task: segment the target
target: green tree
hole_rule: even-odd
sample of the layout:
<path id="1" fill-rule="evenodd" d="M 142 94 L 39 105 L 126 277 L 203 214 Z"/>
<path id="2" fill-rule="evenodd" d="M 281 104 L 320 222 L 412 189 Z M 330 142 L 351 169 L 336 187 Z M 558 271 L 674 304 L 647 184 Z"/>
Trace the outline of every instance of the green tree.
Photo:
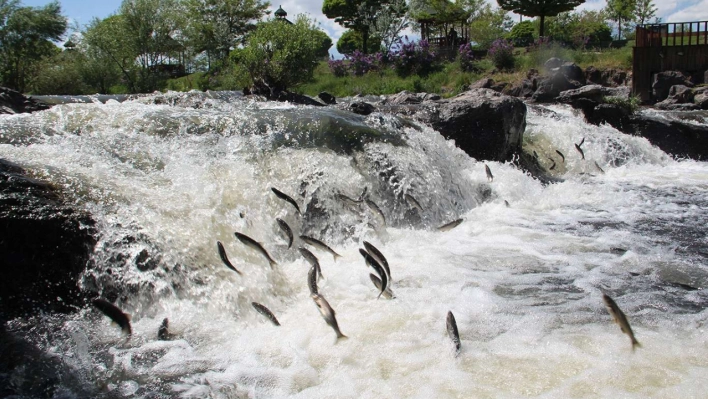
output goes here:
<path id="1" fill-rule="evenodd" d="M 376 28 L 376 22 L 384 12 L 390 12 L 388 6 L 392 0 L 324 0 L 322 8 L 322 12 L 328 17 L 344 27 L 357 32 L 361 35 L 361 51 L 367 53 L 369 49 L 369 40 L 372 33 Z M 378 48 L 380 43 L 377 43 L 376 48 Z"/>
<path id="2" fill-rule="evenodd" d="M 616 22 L 618 27 L 618 40 L 621 40 L 622 36 L 622 28 L 623 24 L 631 21 L 634 19 L 636 6 L 637 5 L 636 0 L 607 0 L 607 5 L 605 9 L 609 19 Z"/>
<path id="3" fill-rule="evenodd" d="M 227 59 L 231 50 L 244 43 L 247 34 L 255 29 L 255 23 L 265 15 L 270 2 L 258 0 L 185 0 L 187 20 L 185 34 L 188 43 L 193 49 L 195 53 L 205 53 L 210 68 L 213 59 L 219 63 Z"/>
<path id="4" fill-rule="evenodd" d="M 634 14 L 634 18 L 639 24 L 643 24 L 648 23 L 650 19 L 656 17 L 657 7 L 654 5 L 653 0 L 637 0 L 636 4 L 636 8 Z"/>
<path id="5" fill-rule="evenodd" d="M 511 30 L 507 37 L 507 38 L 513 42 L 515 46 L 528 46 L 534 42 L 534 37 L 535 27 L 532 21 L 527 20 L 514 25 Z"/>
<path id="6" fill-rule="evenodd" d="M 349 29 L 342 34 L 336 45 L 337 51 L 342 54 L 350 54 L 357 50 L 361 50 L 363 45 L 363 40 L 361 35 L 359 32 Z M 373 53 L 379 51 L 381 48 L 380 43 L 382 41 L 375 37 L 368 41 L 366 53 Z"/>
<path id="7" fill-rule="evenodd" d="M 489 4 L 485 4 L 478 12 L 476 18 L 471 22 L 469 31 L 470 41 L 474 42 L 479 46 L 483 48 L 489 48 L 495 40 L 505 36 L 512 28 L 513 23 L 506 11 L 500 8 L 493 9 Z"/>
<path id="8" fill-rule="evenodd" d="M 559 13 L 572 10 L 576 7 L 585 2 L 585 0 L 497 0 L 500 7 L 505 10 L 514 12 L 521 15 L 540 18 L 540 23 L 539 36 L 544 38 L 544 25 L 545 17 L 558 15 Z"/>
<path id="9" fill-rule="evenodd" d="M 61 15 L 61 8 L 57 0 L 42 7 L 20 7 L 17 0 L 0 0 L 0 84 L 10 87 L 19 91 L 25 91 L 30 78 L 38 64 L 43 58 L 51 56 L 60 50 L 52 43 L 61 39 L 67 29 L 67 22 L 65 17 Z"/>
<path id="10" fill-rule="evenodd" d="M 612 40 L 610 26 L 606 23 L 607 17 L 605 11 L 592 11 L 584 10 L 580 12 L 562 13 L 556 17 L 550 18 L 547 22 L 547 36 L 556 41 L 579 47 L 589 44 L 601 42 L 607 42 Z"/>
<path id="11" fill-rule="evenodd" d="M 322 30 L 318 29 L 316 32 L 320 42 L 320 48 L 318 49 L 317 56 L 321 58 L 329 58 L 329 50 L 333 44 L 332 39 Z"/>
<path id="12" fill-rule="evenodd" d="M 381 38 L 380 42 L 382 42 L 385 51 L 390 51 L 394 44 L 400 42 L 400 35 L 402 31 L 409 27 L 411 21 L 408 15 L 408 7 L 405 0 L 392 0 L 388 3 L 383 5 L 380 15 L 376 20 L 371 33 L 374 37 Z"/>
<path id="13" fill-rule="evenodd" d="M 90 60 L 95 61 L 96 64 L 110 66 L 115 70 L 119 70 L 123 80 L 127 86 L 130 92 L 138 92 L 137 78 L 136 53 L 128 37 L 127 26 L 123 20 L 123 16 L 119 15 L 113 15 L 102 20 L 95 18 L 87 27 L 83 33 L 83 41 L 87 46 L 86 52 Z M 106 89 L 106 83 L 99 83 L 102 89 Z M 108 92 L 101 90 L 101 92 Z"/>
<path id="14" fill-rule="evenodd" d="M 322 49 L 322 41 L 316 25 L 306 15 L 298 15 L 295 22 L 291 24 L 276 19 L 258 24 L 256 29 L 249 37 L 243 50 L 237 52 L 236 60 L 243 71 L 249 75 L 254 92 L 262 93 L 271 95 L 311 79 Z"/>

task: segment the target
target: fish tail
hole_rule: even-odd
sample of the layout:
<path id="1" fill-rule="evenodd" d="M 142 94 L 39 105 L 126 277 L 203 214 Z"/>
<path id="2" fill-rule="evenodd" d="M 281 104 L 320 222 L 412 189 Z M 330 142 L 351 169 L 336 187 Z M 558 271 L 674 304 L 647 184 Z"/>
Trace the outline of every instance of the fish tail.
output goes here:
<path id="1" fill-rule="evenodd" d="M 274 268 L 275 265 L 277 265 L 277 262 L 271 259 L 269 259 L 269 263 L 272 269 L 273 268 Z"/>
<path id="2" fill-rule="evenodd" d="M 633 352 L 636 348 L 636 347 L 640 347 L 641 349 L 642 345 L 633 337 L 632 338 L 632 348 Z"/>
<path id="3" fill-rule="evenodd" d="M 336 263 L 337 259 L 343 257 L 340 255 L 335 253 L 334 255 L 333 253 L 333 258 Z"/>
<path id="4" fill-rule="evenodd" d="M 335 343 L 338 342 L 339 342 L 340 339 L 348 339 L 349 337 L 345 335 L 340 332 L 337 332 L 337 337 Z"/>

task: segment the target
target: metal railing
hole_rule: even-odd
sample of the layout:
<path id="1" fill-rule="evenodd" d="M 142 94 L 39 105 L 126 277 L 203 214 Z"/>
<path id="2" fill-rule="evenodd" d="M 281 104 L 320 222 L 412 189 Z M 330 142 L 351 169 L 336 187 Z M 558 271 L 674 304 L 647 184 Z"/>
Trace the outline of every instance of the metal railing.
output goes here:
<path id="1" fill-rule="evenodd" d="M 636 30 L 636 42 L 635 47 L 686 46 L 704 45 L 708 44 L 708 21 L 699 21 L 697 22 L 685 22 L 654 24 L 637 25 Z"/>

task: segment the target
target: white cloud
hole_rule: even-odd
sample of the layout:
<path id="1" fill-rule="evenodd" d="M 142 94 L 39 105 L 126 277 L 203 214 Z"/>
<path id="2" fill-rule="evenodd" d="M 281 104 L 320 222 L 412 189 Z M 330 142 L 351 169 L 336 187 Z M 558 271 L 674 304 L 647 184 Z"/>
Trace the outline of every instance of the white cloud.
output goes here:
<path id="1" fill-rule="evenodd" d="M 681 9 L 667 16 L 664 20 L 664 22 L 680 22 L 703 21 L 708 20 L 708 0 L 700 0 Z"/>

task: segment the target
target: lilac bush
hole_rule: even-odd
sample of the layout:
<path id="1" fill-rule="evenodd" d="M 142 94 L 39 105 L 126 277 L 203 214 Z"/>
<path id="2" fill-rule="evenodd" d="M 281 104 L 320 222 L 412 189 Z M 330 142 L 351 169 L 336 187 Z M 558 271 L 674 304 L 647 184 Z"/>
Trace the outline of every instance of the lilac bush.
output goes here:
<path id="1" fill-rule="evenodd" d="M 399 75 L 418 74 L 424 74 L 429 72 L 434 68 L 436 54 L 432 50 L 427 40 L 422 40 L 417 43 L 410 41 L 405 37 L 401 43 L 397 51 L 393 51 L 389 56 L 394 68 Z"/>
<path id="2" fill-rule="evenodd" d="M 510 69 L 514 67 L 514 63 L 513 46 L 509 41 L 502 39 L 496 39 L 492 44 L 488 51 L 489 56 L 493 62 L 496 68 L 501 70 L 506 69 Z"/>
<path id="3" fill-rule="evenodd" d="M 358 50 L 356 50 L 351 54 L 346 56 L 349 61 L 349 68 L 355 76 L 362 76 L 369 72 L 377 69 L 378 61 L 380 57 L 375 54 L 365 54 Z"/>
<path id="4" fill-rule="evenodd" d="M 339 60 L 331 59 L 327 62 L 331 71 L 335 77 L 343 77 L 348 75 L 348 67 L 344 60 Z"/>
<path id="5" fill-rule="evenodd" d="M 468 72 L 474 70 L 475 68 L 473 64 L 474 59 L 471 44 L 467 43 L 460 46 L 458 50 L 458 59 L 460 66 L 461 70 Z"/>

